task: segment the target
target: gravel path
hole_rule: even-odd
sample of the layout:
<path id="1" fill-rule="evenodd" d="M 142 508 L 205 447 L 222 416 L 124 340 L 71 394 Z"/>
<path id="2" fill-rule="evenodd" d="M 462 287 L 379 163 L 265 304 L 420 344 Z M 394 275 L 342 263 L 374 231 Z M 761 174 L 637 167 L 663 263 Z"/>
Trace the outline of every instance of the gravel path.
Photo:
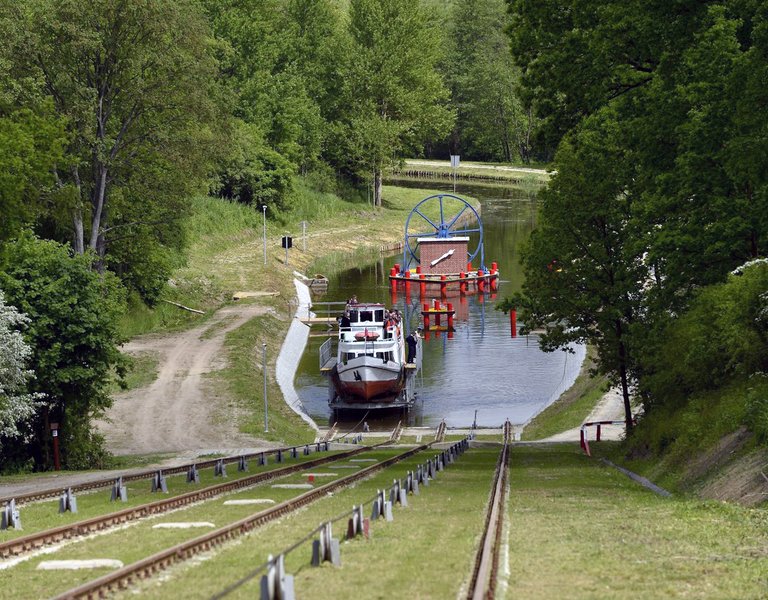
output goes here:
<path id="1" fill-rule="evenodd" d="M 108 450 L 116 455 L 195 451 L 208 448 L 227 449 L 263 446 L 259 440 L 238 432 L 235 416 L 237 408 L 213 386 L 207 375 L 225 366 L 223 344 L 226 333 L 235 329 L 254 317 L 265 313 L 268 309 L 255 303 L 224 307 L 203 324 L 190 330 L 169 334 L 140 336 L 124 346 L 123 350 L 129 353 L 153 352 L 159 355 L 159 371 L 157 379 L 149 386 L 117 394 L 113 405 L 103 420 L 96 423 L 98 430 L 105 435 Z"/>
<path id="2" fill-rule="evenodd" d="M 606 420 L 624 420 L 624 410 L 622 396 L 620 390 L 616 388 L 613 388 L 603 395 L 601 399 L 586 419 L 585 422 L 601 421 Z M 572 441 L 577 442 L 580 440 L 580 427 L 571 429 L 538 441 L 545 442 L 568 442 Z M 623 439 L 625 426 L 623 425 L 602 425 L 601 438 L 607 440 L 618 440 Z M 594 430 L 592 430 L 590 436 L 594 437 Z"/>

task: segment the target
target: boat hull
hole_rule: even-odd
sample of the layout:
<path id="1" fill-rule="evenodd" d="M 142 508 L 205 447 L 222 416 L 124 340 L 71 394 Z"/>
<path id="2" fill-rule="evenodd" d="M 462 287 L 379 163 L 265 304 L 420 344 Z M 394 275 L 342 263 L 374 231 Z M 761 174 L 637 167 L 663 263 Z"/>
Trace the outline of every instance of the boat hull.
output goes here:
<path id="1" fill-rule="evenodd" d="M 405 377 L 402 366 L 394 363 L 385 364 L 379 359 L 369 359 L 357 359 L 344 365 L 339 365 L 333 381 L 339 395 L 354 397 L 356 402 L 364 402 L 375 401 L 379 403 L 395 400 L 402 390 L 405 383 Z M 375 365 L 374 361 L 380 363 Z"/>

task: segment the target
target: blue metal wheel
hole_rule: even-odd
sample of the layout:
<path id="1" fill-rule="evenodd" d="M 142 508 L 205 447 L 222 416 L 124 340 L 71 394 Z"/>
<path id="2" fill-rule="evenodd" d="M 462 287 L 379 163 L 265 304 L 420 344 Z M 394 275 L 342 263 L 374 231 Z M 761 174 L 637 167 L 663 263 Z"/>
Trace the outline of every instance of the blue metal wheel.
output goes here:
<path id="1" fill-rule="evenodd" d="M 473 261 L 480 254 L 480 268 L 484 269 L 483 232 L 482 222 L 479 214 L 465 199 L 449 194 L 438 194 L 423 199 L 412 209 L 406 221 L 405 228 L 403 262 L 401 269 L 401 275 L 407 271 L 412 263 L 420 263 L 419 257 L 416 253 L 419 238 L 448 238 L 456 236 L 469 236 L 474 233 L 478 234 L 477 244 L 472 247 L 468 247 L 467 262 Z"/>

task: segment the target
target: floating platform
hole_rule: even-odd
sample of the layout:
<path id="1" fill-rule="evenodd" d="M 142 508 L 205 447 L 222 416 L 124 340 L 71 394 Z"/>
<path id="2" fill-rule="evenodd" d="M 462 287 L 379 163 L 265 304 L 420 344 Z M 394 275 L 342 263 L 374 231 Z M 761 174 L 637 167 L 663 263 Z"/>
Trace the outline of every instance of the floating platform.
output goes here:
<path id="1" fill-rule="evenodd" d="M 454 288 L 458 287 L 461 293 L 472 293 L 476 291 L 482 293 L 487 291 L 492 292 L 496 291 L 500 275 L 497 264 L 493 263 L 487 273 L 484 269 L 472 270 L 470 264 L 467 271 L 463 271 L 456 273 L 437 274 L 433 273 L 423 273 L 420 266 L 410 269 L 402 270 L 399 264 L 394 265 L 389 274 L 390 284 L 394 292 L 398 285 L 404 285 L 407 289 L 414 285 L 419 285 L 424 293 L 428 285 L 432 289 L 439 285 L 442 293 L 450 287 Z"/>

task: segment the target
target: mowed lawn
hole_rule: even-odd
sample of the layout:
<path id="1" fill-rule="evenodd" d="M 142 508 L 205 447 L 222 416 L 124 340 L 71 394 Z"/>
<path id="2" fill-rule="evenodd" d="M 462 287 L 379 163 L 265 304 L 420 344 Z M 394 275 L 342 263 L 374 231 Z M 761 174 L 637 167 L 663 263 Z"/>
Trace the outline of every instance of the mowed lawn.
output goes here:
<path id="1" fill-rule="evenodd" d="M 511 457 L 511 493 L 508 507 L 509 527 L 509 577 L 505 598 L 664 598 L 750 599 L 768 598 L 768 511 L 709 501 L 661 497 L 647 490 L 617 471 L 581 454 L 576 444 L 537 446 L 514 446 Z"/>

